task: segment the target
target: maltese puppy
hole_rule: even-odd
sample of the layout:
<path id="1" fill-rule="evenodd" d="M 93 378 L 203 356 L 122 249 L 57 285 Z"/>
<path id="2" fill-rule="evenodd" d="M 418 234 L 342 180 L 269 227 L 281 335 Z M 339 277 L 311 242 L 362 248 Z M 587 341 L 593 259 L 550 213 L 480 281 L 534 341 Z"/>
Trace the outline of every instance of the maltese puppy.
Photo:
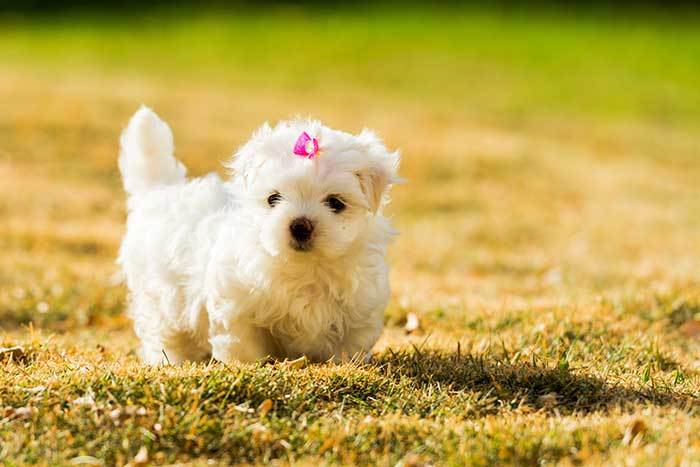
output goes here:
<path id="1" fill-rule="evenodd" d="M 398 181 L 399 152 L 389 152 L 371 130 L 355 135 L 328 128 L 317 121 L 298 120 L 280 123 L 273 128 L 265 123 L 237 153 L 232 161 L 224 165 L 233 173 L 226 181 L 213 174 L 200 178 L 186 179 L 186 168 L 173 157 L 174 144 L 170 128 L 151 110 L 143 106 L 132 118 L 122 135 L 119 165 L 128 199 L 128 221 L 118 260 L 124 272 L 130 295 L 129 312 L 142 345 L 141 356 L 150 364 L 212 358 L 225 362 L 253 361 L 267 357 L 282 359 L 305 356 L 316 362 L 367 355 L 379 337 L 383 324 L 383 313 L 390 296 L 386 256 L 388 243 L 395 233 L 381 210 L 388 200 L 389 187 Z"/>

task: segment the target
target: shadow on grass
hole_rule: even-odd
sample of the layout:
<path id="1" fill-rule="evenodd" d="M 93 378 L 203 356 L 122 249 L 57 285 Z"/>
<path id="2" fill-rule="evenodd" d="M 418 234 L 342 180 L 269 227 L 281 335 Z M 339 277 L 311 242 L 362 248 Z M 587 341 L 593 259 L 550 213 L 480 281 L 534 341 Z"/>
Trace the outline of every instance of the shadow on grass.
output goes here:
<path id="1" fill-rule="evenodd" d="M 118 364 L 106 371 L 97 369 L 76 375 L 69 365 L 52 363 L 51 371 L 61 377 L 60 390 L 51 393 L 57 398 L 52 402 L 43 392 L 39 402 L 46 407 L 56 404 L 68 407 L 67 401 L 92 393 L 97 403 L 112 408 L 113 403 L 149 407 L 160 404 L 176 410 L 206 401 L 205 412 L 222 416 L 231 407 L 243 407 L 245 414 L 255 414 L 255 408 L 271 400 L 277 417 L 294 417 L 304 413 L 313 417 L 337 411 L 343 413 L 354 411 L 359 415 L 381 416 L 388 413 L 399 413 L 424 417 L 456 416 L 473 418 L 500 413 L 505 409 L 542 410 L 546 413 L 561 414 L 602 412 L 638 409 L 641 404 L 674 408 L 695 413 L 700 411 L 700 401 L 692 394 L 686 394 L 665 386 L 633 381 L 615 384 L 577 370 L 549 366 L 535 361 L 511 361 L 491 355 L 404 348 L 379 354 L 370 363 L 314 364 L 297 368 L 287 363 L 262 362 L 238 365 L 227 365 L 216 362 L 187 364 L 182 367 L 151 367 L 135 364 L 123 368 Z M 0 376 L 3 369 L 9 374 L 15 370 L 31 373 L 35 364 L 40 372 L 43 362 L 62 352 L 52 347 L 25 346 L 21 351 L 13 351 L 0 358 Z M 19 407 L 30 405 L 36 395 L 21 387 L 8 386 L 0 393 L 7 405 Z"/>
<path id="2" fill-rule="evenodd" d="M 624 409 L 634 404 L 648 404 L 696 411 L 700 409 L 700 401 L 692 395 L 679 393 L 666 386 L 655 386 L 651 380 L 647 386 L 635 388 L 620 384 L 611 384 L 599 378 L 581 374 L 575 370 L 548 367 L 534 362 L 524 362 L 512 363 L 481 355 L 462 354 L 458 351 L 453 353 L 414 348 L 413 350 L 388 351 L 376 357 L 370 364 L 389 377 L 410 379 L 418 388 L 424 389 L 430 386 L 438 386 L 442 390 L 486 393 L 497 401 L 496 405 L 516 407 L 524 404 L 535 409 L 543 409 L 564 414 L 608 411 L 614 408 Z"/>

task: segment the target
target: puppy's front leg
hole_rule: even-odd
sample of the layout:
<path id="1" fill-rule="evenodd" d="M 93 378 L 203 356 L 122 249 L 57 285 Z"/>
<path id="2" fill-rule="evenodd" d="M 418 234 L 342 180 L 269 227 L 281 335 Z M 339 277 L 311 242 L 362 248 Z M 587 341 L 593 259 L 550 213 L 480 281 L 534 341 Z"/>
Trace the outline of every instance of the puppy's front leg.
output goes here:
<path id="1" fill-rule="evenodd" d="M 265 330 L 243 323 L 234 321 L 226 323 L 220 322 L 213 322 L 210 326 L 210 343 L 212 347 L 212 357 L 217 360 L 227 363 L 238 361 L 241 362 L 254 362 L 274 354 L 274 349 L 270 344 L 270 339 Z"/>
<path id="2" fill-rule="evenodd" d="M 365 363 L 369 363 L 372 358 L 372 354 L 371 350 L 376 342 L 381 332 L 382 326 L 382 322 L 378 320 L 368 325 L 348 330 L 343 340 L 336 349 L 335 353 L 334 360 L 345 361 L 352 359 L 356 359 Z"/>

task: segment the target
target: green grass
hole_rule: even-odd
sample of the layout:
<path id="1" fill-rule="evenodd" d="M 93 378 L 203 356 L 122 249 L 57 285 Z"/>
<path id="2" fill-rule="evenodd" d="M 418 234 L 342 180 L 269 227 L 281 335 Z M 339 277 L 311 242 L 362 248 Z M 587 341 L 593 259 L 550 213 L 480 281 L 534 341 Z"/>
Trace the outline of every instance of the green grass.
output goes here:
<path id="1" fill-rule="evenodd" d="M 700 38 L 696 17 L 654 14 L 614 15 L 538 11 L 497 13 L 484 9 L 287 9 L 234 13 L 160 11 L 139 17 L 73 16 L 2 21 L 0 45 L 0 347 L 22 346 L 22 350 L 0 357 L 0 461 L 8 465 L 85 463 L 110 465 L 147 460 L 156 463 L 223 463 L 459 465 L 562 463 L 657 465 L 700 462 L 700 244 Z M 115 164 L 119 131 L 142 101 L 154 107 L 174 128 L 178 155 L 196 175 L 215 169 L 262 122 L 305 113 L 352 132 L 371 126 L 403 154 L 401 173 L 410 181 L 394 190 L 390 212 L 402 234 L 391 249 L 393 296 L 373 362 L 296 366 L 287 364 L 224 365 L 219 363 L 154 368 L 142 367 L 135 354 L 137 343 L 124 312 L 126 291 L 114 282 L 114 260 L 123 231 L 124 201 Z M 409 313 L 417 314 L 422 328 L 408 335 L 402 327 Z"/>

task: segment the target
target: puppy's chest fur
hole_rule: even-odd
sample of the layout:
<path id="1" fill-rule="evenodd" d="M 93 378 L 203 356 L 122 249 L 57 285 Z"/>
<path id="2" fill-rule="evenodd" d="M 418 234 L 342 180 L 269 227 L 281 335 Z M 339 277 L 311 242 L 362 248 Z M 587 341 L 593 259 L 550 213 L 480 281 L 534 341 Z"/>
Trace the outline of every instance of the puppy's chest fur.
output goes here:
<path id="1" fill-rule="evenodd" d="M 272 274 L 269 282 L 263 287 L 253 290 L 246 308 L 253 324 L 269 331 L 279 351 L 285 356 L 293 356 L 305 354 L 324 360 L 339 346 L 350 329 L 365 326 L 367 320 L 365 307 L 356 300 L 359 283 L 355 271 L 345 271 L 341 274 L 326 268 L 307 267 L 302 271 L 297 271 L 292 268 Z"/>

